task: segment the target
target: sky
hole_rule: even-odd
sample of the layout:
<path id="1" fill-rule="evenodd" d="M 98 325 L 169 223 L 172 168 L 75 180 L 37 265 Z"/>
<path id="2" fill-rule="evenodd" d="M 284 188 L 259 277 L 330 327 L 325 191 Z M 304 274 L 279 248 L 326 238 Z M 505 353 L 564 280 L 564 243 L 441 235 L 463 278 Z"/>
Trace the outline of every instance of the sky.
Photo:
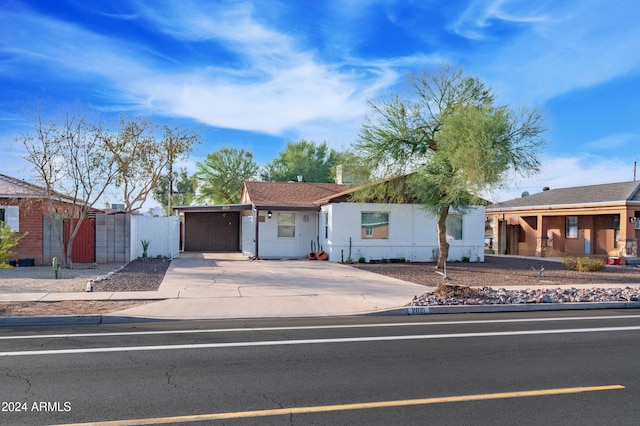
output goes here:
<path id="1" fill-rule="evenodd" d="M 199 131 L 202 141 L 183 164 L 192 174 L 206 155 L 226 145 L 249 150 L 260 165 L 270 162 L 288 143 L 303 139 L 326 144 L 337 150 L 348 150 L 355 142 L 368 109 L 366 101 L 401 91 L 407 74 L 433 70 L 445 63 L 475 76 L 493 88 L 500 105 L 538 107 L 545 116 L 547 145 L 541 153 L 542 171 L 533 177 L 511 179 L 505 189 L 487 194 L 495 202 L 518 197 L 524 190 L 534 194 L 544 187 L 554 188 L 634 180 L 634 161 L 640 157 L 640 3 L 636 0 L 330 0 L 146 1 L 124 0 L 0 0 L 0 173 L 33 181 L 33 173 L 15 136 L 32 131 L 29 113 L 42 104 L 52 116 L 76 104 L 113 123 L 120 117 L 141 116 Z M 109 193 L 110 202 L 120 202 L 116 193 Z"/>

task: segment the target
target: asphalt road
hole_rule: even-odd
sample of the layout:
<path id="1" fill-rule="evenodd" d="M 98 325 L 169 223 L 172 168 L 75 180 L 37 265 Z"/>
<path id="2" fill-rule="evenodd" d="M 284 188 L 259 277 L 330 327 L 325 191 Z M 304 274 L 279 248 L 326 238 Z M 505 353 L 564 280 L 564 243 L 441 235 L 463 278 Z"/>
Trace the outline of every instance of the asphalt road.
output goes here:
<path id="1" fill-rule="evenodd" d="M 637 425 L 640 421 L 640 311 L 599 311 L 400 317 L 356 317 L 332 319 L 182 322 L 72 327 L 25 327 L 0 329 L 0 424 L 29 425 L 119 421 L 111 424 L 187 424 L 301 424 L 417 424 L 456 424 Z"/>

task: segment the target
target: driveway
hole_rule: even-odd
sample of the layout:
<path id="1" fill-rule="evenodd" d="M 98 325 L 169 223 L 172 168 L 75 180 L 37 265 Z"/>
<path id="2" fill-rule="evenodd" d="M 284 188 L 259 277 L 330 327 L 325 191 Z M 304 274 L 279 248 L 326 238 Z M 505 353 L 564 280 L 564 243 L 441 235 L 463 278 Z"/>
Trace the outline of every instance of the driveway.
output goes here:
<path id="1" fill-rule="evenodd" d="M 383 276 L 336 263 L 317 261 L 291 260 L 250 260 L 237 253 L 205 253 L 185 252 L 172 261 L 158 292 L 166 294 L 170 299 L 117 312 L 111 315 L 174 319 L 260 318 L 334 316 L 373 313 L 397 309 L 409 303 L 414 296 L 422 294 L 432 288 Z"/>

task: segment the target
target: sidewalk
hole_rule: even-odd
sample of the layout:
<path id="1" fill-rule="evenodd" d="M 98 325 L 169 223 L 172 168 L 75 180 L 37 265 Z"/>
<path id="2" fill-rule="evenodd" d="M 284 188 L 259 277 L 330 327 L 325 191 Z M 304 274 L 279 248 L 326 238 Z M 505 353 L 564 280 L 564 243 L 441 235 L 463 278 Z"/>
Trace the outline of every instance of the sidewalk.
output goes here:
<path id="1" fill-rule="evenodd" d="M 82 301 L 99 300 L 158 300 L 144 305 L 108 314 L 87 316 L 86 320 L 102 322 L 116 322 L 125 320 L 228 319 L 336 316 L 391 313 L 407 315 L 406 305 L 416 296 L 434 290 L 433 288 L 392 278 L 336 263 L 293 260 L 249 260 L 238 253 L 199 253 L 185 252 L 172 261 L 158 290 L 149 292 L 24 293 L 0 294 L 0 302 L 18 302 L 35 301 L 46 302 L 76 300 Z M 477 306 L 442 306 L 416 310 L 412 313 L 492 312 L 510 310 L 589 309 L 608 307 L 640 307 L 636 301 L 628 304 L 614 302 L 605 304 L 596 303 L 570 304 L 489 305 Z M 502 286 L 507 290 L 521 290 L 523 286 Z M 626 285 L 605 284 L 607 288 L 622 287 Z M 552 288 L 567 288 L 579 286 L 561 286 L 554 284 Z M 32 317 L 22 317 L 30 323 L 37 319 Z M 0 326 L 4 322 L 0 316 Z"/>

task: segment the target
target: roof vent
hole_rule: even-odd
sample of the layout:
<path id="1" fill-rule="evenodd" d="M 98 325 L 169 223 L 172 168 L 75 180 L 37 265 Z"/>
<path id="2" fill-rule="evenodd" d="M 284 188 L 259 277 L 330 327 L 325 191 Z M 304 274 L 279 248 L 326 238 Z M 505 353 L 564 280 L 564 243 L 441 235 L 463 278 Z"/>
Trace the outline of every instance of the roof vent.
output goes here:
<path id="1" fill-rule="evenodd" d="M 550 188 L 546 186 L 542 188 L 542 191 L 549 191 L 550 189 Z"/>
<path id="2" fill-rule="evenodd" d="M 523 198 L 528 196 L 530 195 L 528 191 L 524 191 L 523 193 L 522 191 L 521 197 L 523 197 Z"/>

